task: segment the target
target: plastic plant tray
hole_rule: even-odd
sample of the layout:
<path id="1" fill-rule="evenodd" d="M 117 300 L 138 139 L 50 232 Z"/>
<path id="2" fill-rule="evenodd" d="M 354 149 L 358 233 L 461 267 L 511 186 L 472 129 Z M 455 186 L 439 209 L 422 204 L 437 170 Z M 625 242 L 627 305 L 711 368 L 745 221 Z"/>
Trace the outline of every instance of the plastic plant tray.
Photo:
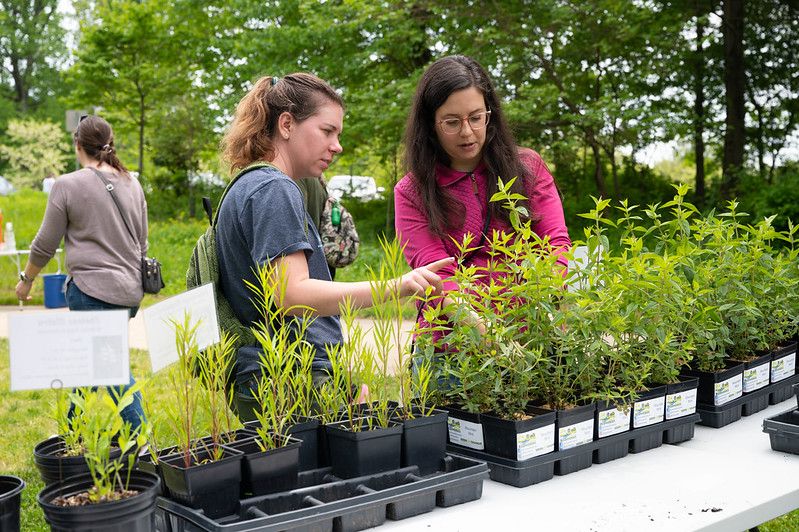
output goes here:
<path id="1" fill-rule="evenodd" d="M 735 399 L 721 406 L 717 406 L 700 403 L 697 404 L 697 411 L 701 417 L 701 425 L 716 428 L 720 428 L 740 419 L 742 415 L 748 415 L 763 409 L 758 407 L 766 400 L 773 405 L 793 397 L 792 385 L 799 382 L 799 373 L 790 377 L 764 387 Z"/>
<path id="2" fill-rule="evenodd" d="M 448 455 L 442 460 L 442 470 L 425 476 L 418 476 L 418 467 L 413 466 L 352 479 L 342 480 L 332 475 L 329 467 L 300 473 L 300 487 L 294 490 L 241 500 L 238 514 L 212 520 L 199 511 L 162 497 L 158 499 L 159 518 L 164 528 L 158 532 L 189 532 L 200 531 L 223 532 L 254 531 L 272 532 L 283 531 L 303 532 L 320 531 L 352 532 L 381 525 L 386 519 L 399 520 L 431 511 L 437 506 L 447 507 L 476 500 L 482 496 L 482 483 L 488 476 L 487 464 L 463 457 Z"/>
<path id="3" fill-rule="evenodd" d="M 553 478 L 556 466 L 563 461 L 571 461 L 578 457 L 597 457 L 597 450 L 622 445 L 632 445 L 635 439 L 663 438 L 664 434 L 678 430 L 676 435 L 672 434 L 671 443 L 676 443 L 687 440 L 687 435 L 693 436 L 693 426 L 701 419 L 697 413 L 606 437 L 565 451 L 557 451 L 522 461 L 511 460 L 483 452 L 455 445 L 448 445 L 447 450 L 451 453 L 487 462 L 490 469 L 490 478 L 495 481 L 517 487 L 524 487 L 539 483 Z"/>
<path id="4" fill-rule="evenodd" d="M 769 434 L 771 446 L 773 450 L 795 454 L 799 454 L 799 407 L 794 409 L 766 419 L 763 421 L 763 432 Z"/>

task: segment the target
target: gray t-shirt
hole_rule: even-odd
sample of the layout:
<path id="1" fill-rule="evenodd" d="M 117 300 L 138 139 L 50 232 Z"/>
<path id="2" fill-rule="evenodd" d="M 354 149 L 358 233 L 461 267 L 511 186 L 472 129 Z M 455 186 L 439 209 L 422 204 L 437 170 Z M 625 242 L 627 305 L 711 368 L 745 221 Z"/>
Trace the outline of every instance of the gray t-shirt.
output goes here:
<path id="1" fill-rule="evenodd" d="M 306 212 L 301 191 L 292 179 L 275 168 L 268 167 L 250 171 L 239 178 L 230 190 L 220 208 L 216 231 L 217 252 L 219 264 L 221 288 L 241 322 L 248 326 L 260 321 L 261 316 L 244 281 L 255 283 L 255 266 L 301 250 L 305 252 L 310 278 L 330 281 L 330 275 L 317 228 Z M 330 369 L 324 346 L 341 344 L 343 340 L 338 316 L 316 317 L 307 329 L 306 340 L 317 348 L 313 369 Z M 237 356 L 237 379 L 242 383 L 254 372 L 260 372 L 258 364 L 260 348 L 246 346 L 239 349 Z"/>

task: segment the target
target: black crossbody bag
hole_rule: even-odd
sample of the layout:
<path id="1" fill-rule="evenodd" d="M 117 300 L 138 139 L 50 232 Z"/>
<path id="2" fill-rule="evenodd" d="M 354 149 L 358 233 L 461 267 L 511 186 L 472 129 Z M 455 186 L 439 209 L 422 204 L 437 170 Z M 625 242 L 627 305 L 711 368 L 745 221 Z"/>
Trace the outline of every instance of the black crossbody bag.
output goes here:
<path id="1" fill-rule="evenodd" d="M 162 276 L 162 271 L 160 262 L 155 258 L 149 258 L 142 254 L 141 259 L 142 287 L 145 293 L 156 294 L 165 286 Z M 94 168 L 90 168 L 100 179 L 104 184 L 112 199 L 128 232 L 141 251 L 141 246 L 132 231 L 124 214 L 114 191 L 114 186 L 101 172 Z"/>

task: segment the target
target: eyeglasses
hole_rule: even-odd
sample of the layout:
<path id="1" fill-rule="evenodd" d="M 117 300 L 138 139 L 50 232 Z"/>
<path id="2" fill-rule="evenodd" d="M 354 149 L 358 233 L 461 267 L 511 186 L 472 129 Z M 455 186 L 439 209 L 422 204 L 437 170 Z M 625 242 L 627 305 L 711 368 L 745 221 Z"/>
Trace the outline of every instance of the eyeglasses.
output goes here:
<path id="1" fill-rule="evenodd" d="M 443 133 L 451 135 L 460 133 L 465 122 L 468 122 L 470 129 L 477 130 L 484 128 L 489 122 L 491 110 L 484 111 L 475 113 L 462 118 L 449 118 L 440 120 L 436 123 L 440 126 Z"/>

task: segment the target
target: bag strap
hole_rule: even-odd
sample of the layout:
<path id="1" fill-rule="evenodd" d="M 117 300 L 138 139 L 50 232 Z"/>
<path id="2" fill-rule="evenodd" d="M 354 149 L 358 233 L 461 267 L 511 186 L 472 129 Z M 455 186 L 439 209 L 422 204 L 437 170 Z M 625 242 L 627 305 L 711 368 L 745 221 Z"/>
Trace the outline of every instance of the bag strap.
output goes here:
<path id="1" fill-rule="evenodd" d="M 229 191 L 239 178 L 251 171 L 257 169 L 269 167 L 276 168 L 272 163 L 257 162 L 246 167 L 237 173 L 231 180 L 225 188 L 219 200 L 216 212 L 212 212 L 211 203 L 210 198 L 203 198 L 203 205 L 212 227 L 215 227 L 217 223 L 218 215 L 224 200 Z"/>
<path id="2" fill-rule="evenodd" d="M 109 193 L 129 234 L 138 247 L 141 253 L 141 246 L 134 234 L 126 218 L 116 195 L 114 186 L 98 169 L 91 167 L 87 167 L 95 173 L 104 184 L 106 189 Z M 142 256 L 146 256 L 143 253 Z"/>

